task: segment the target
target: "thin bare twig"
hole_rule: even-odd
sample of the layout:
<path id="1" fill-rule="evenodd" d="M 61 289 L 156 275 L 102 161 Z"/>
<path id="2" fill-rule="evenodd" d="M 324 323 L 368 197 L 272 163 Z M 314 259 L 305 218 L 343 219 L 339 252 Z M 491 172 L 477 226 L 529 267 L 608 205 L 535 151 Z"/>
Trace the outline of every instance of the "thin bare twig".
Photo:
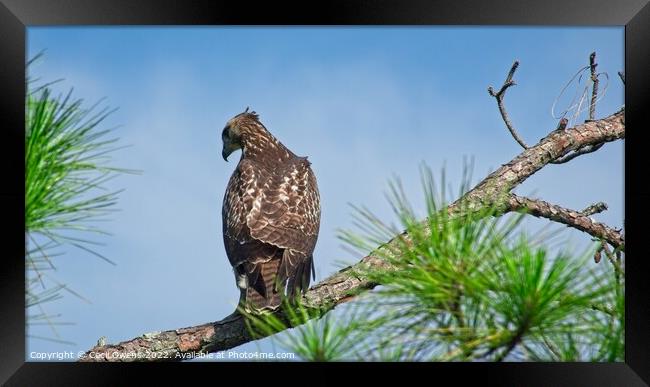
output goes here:
<path id="1" fill-rule="evenodd" d="M 599 75 L 596 71 L 597 64 L 596 61 L 596 52 L 592 52 L 589 58 L 590 62 L 589 66 L 590 72 L 590 78 L 592 81 L 592 92 L 590 104 L 588 121 L 593 121 L 595 118 L 595 110 L 597 99 L 598 99 Z M 554 161 L 553 164 L 563 164 L 572 160 L 582 155 L 594 152 L 601 148 L 603 144 L 597 144 L 585 147 L 567 155 L 564 157 Z"/>
<path id="2" fill-rule="evenodd" d="M 623 84 L 625 85 L 625 74 L 623 72 L 619 71 L 618 74 Z"/>
<path id="3" fill-rule="evenodd" d="M 492 96 L 497 100 L 498 107 L 501 114 L 503 120 L 514 139 L 525 149 L 528 149 L 528 146 L 519 135 L 513 125 L 505 108 L 503 100 L 506 92 L 508 88 L 516 84 L 512 79 L 516 70 L 519 65 L 519 61 L 515 61 L 512 66 L 510 70 L 504 83 L 498 92 L 495 92 L 492 86 L 488 87 L 488 93 Z"/>
<path id="4" fill-rule="evenodd" d="M 581 214 L 585 216 L 589 216 L 595 214 L 600 213 L 608 209 L 608 207 L 606 203 L 602 202 L 597 202 L 587 207 L 581 211 L 580 212 Z"/>
<path id="5" fill-rule="evenodd" d="M 591 100 L 589 112 L 589 120 L 595 120 L 595 109 L 598 91 L 599 80 L 598 79 L 598 75 L 596 72 L 597 63 L 595 61 L 596 56 L 596 52 L 592 52 L 590 55 L 590 70 L 592 83 L 593 83 Z"/>

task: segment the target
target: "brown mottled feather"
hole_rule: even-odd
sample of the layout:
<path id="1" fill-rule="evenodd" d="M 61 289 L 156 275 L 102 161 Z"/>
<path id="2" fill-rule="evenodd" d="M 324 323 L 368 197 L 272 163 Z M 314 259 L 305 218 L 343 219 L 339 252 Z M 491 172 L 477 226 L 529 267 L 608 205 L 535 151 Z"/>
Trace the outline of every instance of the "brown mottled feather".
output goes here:
<path id="1" fill-rule="evenodd" d="M 237 274 L 246 276 L 247 286 L 242 291 L 243 302 L 250 309 L 277 308 L 280 303 L 279 291 L 295 294 L 308 288 L 314 269 L 312 256 L 318 236 L 320 220 L 320 200 L 315 177 L 306 158 L 296 156 L 272 136 L 254 116 L 239 124 L 244 133 L 242 158 L 230 179 L 224 199 L 222 214 L 223 218 L 224 241 L 229 260 Z"/>

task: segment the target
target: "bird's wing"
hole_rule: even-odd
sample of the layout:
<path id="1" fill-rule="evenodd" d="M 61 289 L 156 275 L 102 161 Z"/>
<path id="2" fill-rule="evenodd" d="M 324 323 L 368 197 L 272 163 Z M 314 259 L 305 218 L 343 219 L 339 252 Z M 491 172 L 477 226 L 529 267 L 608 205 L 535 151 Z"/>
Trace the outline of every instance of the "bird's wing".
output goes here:
<path id="1" fill-rule="evenodd" d="M 262 168 L 266 177 L 263 187 L 253 201 L 251 209 L 247 217 L 247 222 L 252 238 L 284 249 L 281 265 L 278 270 L 277 285 L 283 287 L 287 284 L 287 291 L 291 294 L 300 289 L 306 290 L 310 281 L 310 275 L 315 275 L 312 255 L 318 235 L 320 222 L 320 199 L 315 177 L 307 160 L 302 158 L 297 158 L 283 168 L 268 170 Z"/>
<path id="2" fill-rule="evenodd" d="M 288 249 L 310 255 L 314 248 L 319 229 L 320 219 L 320 200 L 316 180 L 307 160 L 302 158 L 298 158 L 281 168 L 261 168 L 259 173 L 264 179 L 258 179 L 258 184 L 263 184 L 256 189 L 246 219 L 246 223 L 250 230 L 250 235 L 255 239 L 281 248 Z"/>
<path id="3" fill-rule="evenodd" d="M 258 174 L 254 165 L 249 161 L 243 159 L 233 173 L 229 181 L 224 198 L 222 210 L 223 232 L 224 242 L 227 254 L 232 266 L 237 266 L 248 259 L 246 250 L 241 247 L 256 242 L 251 236 L 246 221 L 246 217 L 251 211 L 253 202 L 255 198 L 259 193 L 258 182 Z"/>

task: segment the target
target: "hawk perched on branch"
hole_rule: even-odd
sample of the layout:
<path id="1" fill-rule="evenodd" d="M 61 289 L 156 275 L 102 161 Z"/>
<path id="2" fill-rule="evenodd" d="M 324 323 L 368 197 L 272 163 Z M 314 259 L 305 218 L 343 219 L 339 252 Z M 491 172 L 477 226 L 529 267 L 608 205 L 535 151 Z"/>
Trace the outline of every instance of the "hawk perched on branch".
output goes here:
<path id="1" fill-rule="evenodd" d="M 312 254 L 316 245 L 320 222 L 320 199 L 315 177 L 306 158 L 297 156 L 274 137 L 264 126 L 255 112 L 247 110 L 229 120 L 222 132 L 223 147 L 222 154 L 224 161 L 235 150 L 242 149 L 242 156 L 229 181 L 225 194 L 222 211 L 224 244 L 228 258 L 234 270 L 237 285 L 241 290 L 240 303 L 247 311 L 274 310 L 281 304 L 281 291 L 290 296 L 308 290 L 311 277 L 315 276 Z"/>

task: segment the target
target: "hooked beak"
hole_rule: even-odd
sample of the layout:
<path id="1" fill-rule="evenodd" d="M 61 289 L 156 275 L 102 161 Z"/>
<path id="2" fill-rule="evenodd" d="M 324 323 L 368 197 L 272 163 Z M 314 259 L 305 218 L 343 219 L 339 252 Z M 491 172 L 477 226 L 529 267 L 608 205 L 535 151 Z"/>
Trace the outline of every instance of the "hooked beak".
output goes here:
<path id="1" fill-rule="evenodd" d="M 222 152 L 222 156 L 225 161 L 229 161 L 227 159 L 231 153 L 232 153 L 236 150 L 241 148 L 235 144 L 234 144 L 229 141 L 225 141 L 223 145 Z"/>

